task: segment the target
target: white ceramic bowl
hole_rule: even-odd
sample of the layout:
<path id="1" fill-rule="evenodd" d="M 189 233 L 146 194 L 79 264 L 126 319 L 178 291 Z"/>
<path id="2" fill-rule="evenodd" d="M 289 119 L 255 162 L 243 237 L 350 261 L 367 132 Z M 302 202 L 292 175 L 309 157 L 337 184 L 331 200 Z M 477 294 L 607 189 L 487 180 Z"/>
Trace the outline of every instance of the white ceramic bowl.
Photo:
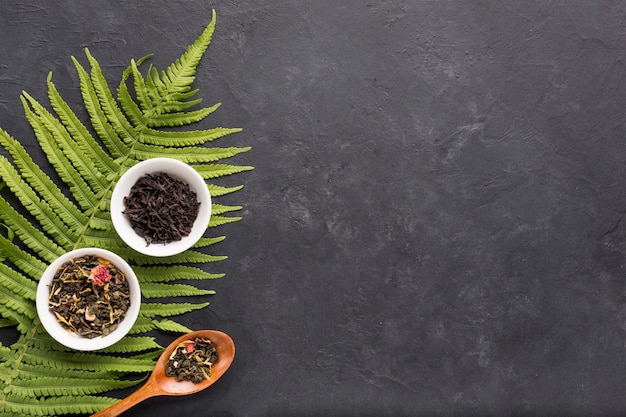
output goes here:
<path id="1" fill-rule="evenodd" d="M 39 319 L 48 333 L 56 340 L 67 347 L 78 350 L 87 351 L 102 349 L 112 345 L 124 337 L 134 325 L 139 313 L 141 302 L 140 287 L 136 275 L 126 261 L 114 253 L 100 248 L 81 248 L 64 254 L 51 263 L 45 271 L 38 284 L 36 296 L 36 306 Z M 87 255 L 93 255 L 110 261 L 125 275 L 129 284 L 130 294 L 130 305 L 123 320 L 119 324 L 117 328 L 106 336 L 101 336 L 91 339 L 80 336 L 68 330 L 57 321 L 53 313 L 49 310 L 48 301 L 49 286 L 58 268 L 71 259 Z"/>
<path id="2" fill-rule="evenodd" d="M 139 163 L 124 173 L 116 185 L 112 194 L 111 203 L 111 215 L 114 226 L 118 234 L 124 242 L 137 251 L 144 254 L 157 257 L 171 256 L 187 250 L 192 246 L 202 237 L 208 226 L 211 214 L 211 199 L 207 185 L 201 175 L 189 165 L 177 160 L 169 158 L 153 158 Z M 125 209 L 124 198 L 129 195 L 131 188 L 139 178 L 147 174 L 155 174 L 158 173 L 166 173 L 188 184 L 191 190 L 195 192 L 200 205 L 198 214 L 189 235 L 180 240 L 164 244 L 160 243 L 153 243 L 148 245 L 143 237 L 138 235 L 133 229 L 128 218 L 122 213 Z"/>

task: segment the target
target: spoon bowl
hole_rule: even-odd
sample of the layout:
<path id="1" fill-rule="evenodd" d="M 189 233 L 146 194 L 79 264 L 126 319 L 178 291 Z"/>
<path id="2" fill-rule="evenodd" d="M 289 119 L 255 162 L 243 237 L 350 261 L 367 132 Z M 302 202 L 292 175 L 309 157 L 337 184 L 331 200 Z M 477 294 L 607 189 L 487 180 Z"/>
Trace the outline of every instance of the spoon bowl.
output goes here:
<path id="1" fill-rule="evenodd" d="M 133 406 L 146 399 L 157 396 L 178 396 L 196 393 L 207 388 L 217 381 L 228 369 L 233 361 L 235 353 L 235 346 L 229 335 L 216 330 L 201 330 L 183 335 L 171 343 L 163 352 L 159 358 L 149 378 L 143 386 L 129 396 L 117 403 L 92 415 L 92 417 L 112 417 L 117 416 Z M 170 356 L 179 343 L 188 340 L 193 340 L 200 337 L 210 339 L 217 351 L 218 361 L 212 366 L 210 378 L 196 384 L 190 381 L 179 381 L 174 377 L 167 377 L 165 371 Z"/>

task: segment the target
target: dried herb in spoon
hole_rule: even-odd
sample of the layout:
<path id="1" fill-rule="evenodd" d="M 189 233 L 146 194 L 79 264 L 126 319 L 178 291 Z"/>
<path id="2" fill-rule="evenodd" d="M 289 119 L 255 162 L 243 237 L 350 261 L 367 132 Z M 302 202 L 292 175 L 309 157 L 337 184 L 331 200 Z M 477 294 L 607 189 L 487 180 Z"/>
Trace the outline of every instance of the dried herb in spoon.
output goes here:
<path id="1" fill-rule="evenodd" d="M 217 362 L 218 358 L 216 348 L 210 340 L 205 338 L 197 338 L 194 340 L 187 340 L 180 343 L 173 351 L 166 365 L 166 376 L 173 377 L 180 381 L 187 380 L 198 383 L 210 377 L 212 365 Z"/>
<path id="2" fill-rule="evenodd" d="M 200 203 L 197 199 L 196 193 L 190 189 L 188 184 L 165 173 L 157 173 L 155 174 L 147 174 L 139 178 L 131 188 L 128 196 L 124 198 L 125 209 L 123 212 L 129 220 L 132 227 L 138 235 L 144 237 L 148 246 L 152 243 L 168 243 L 179 240 L 190 234 L 195 220 L 198 214 Z"/>
<path id="3" fill-rule="evenodd" d="M 59 267 L 49 286 L 49 309 L 56 317 L 57 321 L 69 330 L 87 338 L 107 335 L 114 330 L 124 318 L 130 305 L 130 289 L 125 274 L 109 261 L 92 255 L 88 255 L 83 257 L 70 260 Z"/>

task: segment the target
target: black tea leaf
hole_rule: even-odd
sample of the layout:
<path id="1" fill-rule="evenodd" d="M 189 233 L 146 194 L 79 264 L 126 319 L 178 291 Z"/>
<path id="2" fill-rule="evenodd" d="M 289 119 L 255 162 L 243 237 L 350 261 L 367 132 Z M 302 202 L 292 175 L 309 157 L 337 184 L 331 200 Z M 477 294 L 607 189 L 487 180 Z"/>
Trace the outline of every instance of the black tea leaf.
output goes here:
<path id="1" fill-rule="evenodd" d="M 191 190 L 188 184 L 165 173 L 157 173 L 155 174 L 147 174 L 139 178 L 131 188 L 128 196 L 124 198 L 125 209 L 122 213 L 127 216 L 135 232 L 146 240 L 147 245 L 160 243 L 164 244 L 180 240 L 184 237 L 189 235 L 199 211 L 200 203 L 195 192 Z"/>

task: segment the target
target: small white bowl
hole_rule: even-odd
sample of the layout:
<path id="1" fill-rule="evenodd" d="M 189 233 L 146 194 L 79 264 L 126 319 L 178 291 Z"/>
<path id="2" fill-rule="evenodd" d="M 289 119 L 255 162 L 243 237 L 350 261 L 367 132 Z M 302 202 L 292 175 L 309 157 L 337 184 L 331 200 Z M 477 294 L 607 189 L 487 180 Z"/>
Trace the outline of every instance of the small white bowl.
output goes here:
<path id="1" fill-rule="evenodd" d="M 115 228 L 118 234 L 125 243 L 137 251 L 146 255 L 158 257 L 171 256 L 182 252 L 190 248 L 202 237 L 208 226 L 211 214 L 211 199 L 207 185 L 201 175 L 189 165 L 180 161 L 169 158 L 153 158 L 139 163 L 124 173 L 114 188 L 111 199 L 111 217 Z M 124 198 L 130 194 L 130 190 L 139 178 L 147 174 L 156 174 L 158 173 L 166 173 L 188 184 L 191 190 L 195 192 L 200 205 L 198 214 L 189 235 L 184 237 L 180 240 L 167 243 L 152 243 L 148 245 L 145 239 L 134 231 L 128 219 L 123 213 L 125 209 Z"/>
<path id="2" fill-rule="evenodd" d="M 136 275 L 126 261 L 114 253 L 100 248 L 81 248 L 67 253 L 59 257 L 47 267 L 38 284 L 36 296 L 36 306 L 39 319 L 48 333 L 57 341 L 67 347 L 78 350 L 87 351 L 102 349 L 110 346 L 122 339 L 130 330 L 138 317 L 141 303 L 141 296 L 140 287 Z M 106 336 L 99 336 L 91 339 L 81 336 L 63 327 L 49 309 L 49 286 L 59 267 L 72 259 L 87 255 L 93 255 L 108 260 L 124 273 L 129 284 L 130 294 L 130 305 L 123 320 L 119 323 L 118 327 Z"/>

